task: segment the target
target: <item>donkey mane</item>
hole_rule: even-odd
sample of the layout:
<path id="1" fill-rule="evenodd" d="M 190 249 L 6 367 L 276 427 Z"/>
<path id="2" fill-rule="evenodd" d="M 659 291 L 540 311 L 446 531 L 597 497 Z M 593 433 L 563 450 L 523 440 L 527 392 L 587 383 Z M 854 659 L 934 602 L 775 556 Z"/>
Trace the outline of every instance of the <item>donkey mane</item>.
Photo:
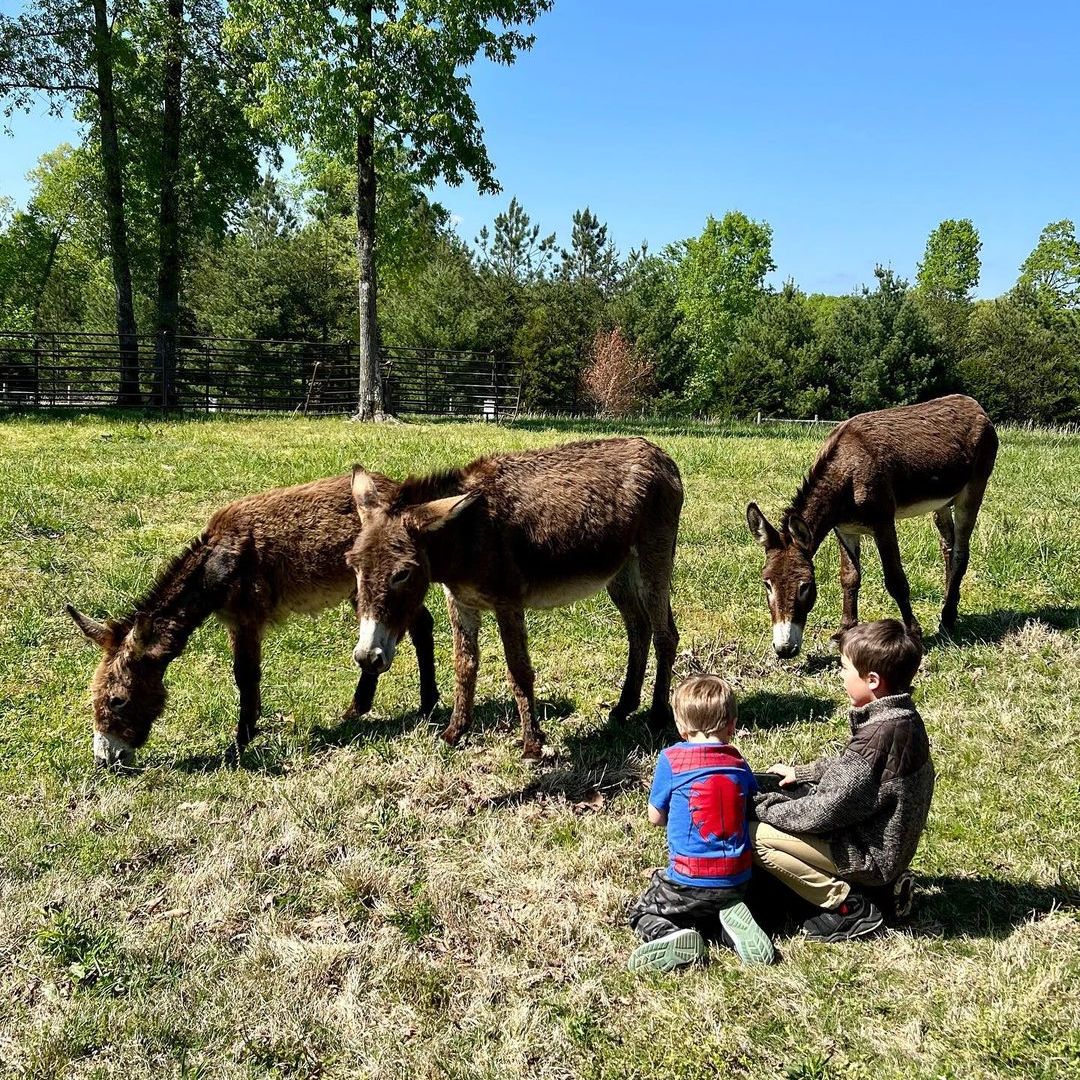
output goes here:
<path id="1" fill-rule="evenodd" d="M 794 515 L 803 516 L 809 502 L 822 480 L 832 468 L 832 460 L 839 429 L 829 436 L 809 470 L 805 474 L 795 494 L 781 516 L 781 531 L 785 534 L 789 533 L 788 521 Z"/>
<path id="2" fill-rule="evenodd" d="M 203 534 L 191 541 L 160 573 L 154 584 L 135 605 L 132 613 L 113 622 L 114 631 L 125 632 L 131 628 L 139 614 L 154 615 L 178 610 L 189 596 L 201 591 L 204 587 L 202 576 L 197 574 L 207 555 L 207 536 Z"/>
<path id="3" fill-rule="evenodd" d="M 424 476 L 411 476 L 402 481 L 394 495 L 390 505 L 390 513 L 399 513 L 411 507 L 437 499 L 460 493 L 466 475 L 462 468 L 438 471 Z"/>

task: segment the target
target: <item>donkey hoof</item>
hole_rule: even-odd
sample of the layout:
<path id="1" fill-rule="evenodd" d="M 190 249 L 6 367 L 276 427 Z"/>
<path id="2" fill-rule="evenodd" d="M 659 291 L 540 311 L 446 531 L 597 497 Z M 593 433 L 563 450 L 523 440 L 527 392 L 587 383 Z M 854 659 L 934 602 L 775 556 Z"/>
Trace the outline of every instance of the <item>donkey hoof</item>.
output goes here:
<path id="1" fill-rule="evenodd" d="M 440 737 L 449 747 L 456 747 L 460 742 L 464 734 L 464 730 L 460 730 L 452 728 L 447 728 L 441 733 Z"/>
<path id="2" fill-rule="evenodd" d="M 630 715 L 634 712 L 637 706 L 631 707 L 627 705 L 618 704 L 609 711 L 608 722 L 611 724 L 620 724 L 627 720 Z"/>
<path id="3" fill-rule="evenodd" d="M 537 765 L 541 764 L 545 756 L 543 743 L 529 743 L 524 746 L 522 755 L 522 759 L 525 764 L 532 765 Z"/>
<path id="4" fill-rule="evenodd" d="M 426 717 L 431 715 L 438 706 L 440 699 L 437 693 L 429 698 L 421 698 L 419 709 L 421 715 Z"/>

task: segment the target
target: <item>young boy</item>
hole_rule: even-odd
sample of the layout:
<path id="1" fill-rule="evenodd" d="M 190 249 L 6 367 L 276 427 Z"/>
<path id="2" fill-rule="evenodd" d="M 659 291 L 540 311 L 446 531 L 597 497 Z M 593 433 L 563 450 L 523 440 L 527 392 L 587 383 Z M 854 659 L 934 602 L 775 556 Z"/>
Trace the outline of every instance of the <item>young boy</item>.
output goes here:
<path id="1" fill-rule="evenodd" d="M 909 692 L 921 658 L 921 648 L 898 621 L 891 619 L 855 625 L 840 636 L 842 678 L 852 707 L 849 714 L 852 737 L 840 755 L 793 768 L 779 763 L 768 770 L 781 776 L 780 787 L 793 790 L 757 794 L 754 803 L 758 822 L 751 826 L 754 860 L 821 912 L 804 922 L 803 932 L 809 940 L 831 942 L 872 934 L 882 926 L 882 912 L 859 888 L 887 885 L 910 865 L 927 820 L 935 777 L 926 730 Z"/>
<path id="2" fill-rule="evenodd" d="M 648 816 L 653 825 L 666 825 L 670 860 L 668 868 L 655 871 L 650 886 L 629 911 L 629 923 L 644 941 L 629 958 L 630 970 L 645 968 L 664 971 L 702 959 L 708 950 L 700 929 L 718 929 L 746 964 L 770 963 L 774 956 L 772 943 L 756 923 L 741 898 L 751 873 L 752 854 L 748 829 L 749 800 L 756 789 L 755 777 L 737 750 L 728 743 L 735 731 L 736 705 L 730 686 L 716 675 L 696 675 L 681 682 L 671 698 L 677 728 L 684 741 L 663 751 L 658 762 L 649 799 Z"/>

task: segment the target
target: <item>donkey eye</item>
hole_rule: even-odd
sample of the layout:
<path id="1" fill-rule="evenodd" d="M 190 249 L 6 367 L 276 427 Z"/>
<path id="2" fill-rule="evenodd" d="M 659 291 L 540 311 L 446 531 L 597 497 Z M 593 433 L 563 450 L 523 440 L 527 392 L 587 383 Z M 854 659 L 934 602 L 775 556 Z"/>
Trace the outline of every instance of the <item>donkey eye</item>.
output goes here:
<path id="1" fill-rule="evenodd" d="M 123 710 L 128 703 L 128 699 L 125 696 L 113 695 L 109 697 L 108 702 L 110 709 L 118 712 Z"/>
<path id="2" fill-rule="evenodd" d="M 771 597 L 773 592 L 773 588 L 771 580 L 767 579 L 764 581 L 764 585 L 767 595 Z"/>
<path id="3" fill-rule="evenodd" d="M 411 575 L 411 568 L 405 568 L 400 570 L 399 570 L 392 575 L 390 582 L 391 586 L 399 586 L 405 583 Z"/>
<path id="4" fill-rule="evenodd" d="M 810 587 L 810 582 L 801 582 L 798 587 L 798 596 L 800 600 L 805 600 L 809 593 Z"/>

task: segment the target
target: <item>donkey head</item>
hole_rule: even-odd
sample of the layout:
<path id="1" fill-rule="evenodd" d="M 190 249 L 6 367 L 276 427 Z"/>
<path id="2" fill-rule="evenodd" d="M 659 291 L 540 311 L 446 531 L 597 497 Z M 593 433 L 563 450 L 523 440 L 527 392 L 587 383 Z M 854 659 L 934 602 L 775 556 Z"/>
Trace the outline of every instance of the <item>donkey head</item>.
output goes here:
<path id="1" fill-rule="evenodd" d="M 756 504 L 752 502 L 747 507 L 746 517 L 751 533 L 764 549 L 766 558 L 763 577 L 772 620 L 774 650 L 779 657 L 788 658 L 797 655 L 801 645 L 806 619 L 816 600 L 817 593 L 813 561 L 813 539 L 810 529 L 798 514 L 787 514 L 782 530 L 777 530 L 764 516 Z"/>
<path id="2" fill-rule="evenodd" d="M 131 764 L 136 750 L 146 742 L 152 723 L 162 714 L 166 699 L 164 676 L 166 662 L 163 651 L 154 639 L 152 620 L 141 612 L 132 620 L 101 623 L 85 616 L 69 605 L 66 611 L 86 637 L 102 648 L 103 654 L 90 685 L 94 717 L 93 751 L 98 764 Z"/>
<path id="3" fill-rule="evenodd" d="M 457 495 L 402 508 L 395 507 L 385 494 L 386 481 L 380 477 L 381 494 L 372 475 L 356 465 L 353 472 L 352 493 L 361 521 L 361 531 L 346 559 L 357 577 L 357 613 L 360 634 L 352 657 L 366 671 L 380 673 L 390 668 L 399 640 L 419 612 L 432 579 L 427 549 L 439 530 L 475 500 L 474 494 Z"/>

